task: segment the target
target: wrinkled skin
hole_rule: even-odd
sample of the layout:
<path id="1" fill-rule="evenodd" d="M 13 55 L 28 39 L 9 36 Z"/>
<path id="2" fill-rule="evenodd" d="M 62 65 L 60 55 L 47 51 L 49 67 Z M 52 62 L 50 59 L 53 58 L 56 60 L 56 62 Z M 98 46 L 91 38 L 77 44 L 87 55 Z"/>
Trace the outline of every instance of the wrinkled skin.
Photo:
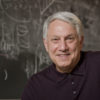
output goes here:
<path id="1" fill-rule="evenodd" d="M 83 41 L 83 37 L 79 38 L 79 37 L 75 28 L 70 24 L 61 20 L 56 19 L 56 20 L 53 21 L 49 24 L 47 37 L 42 41 L 44 41 L 44 45 L 51 59 L 56 66 L 56 68 L 59 72 L 64 73 L 70 73 L 74 68 L 76 66 L 80 59 L 80 52 L 82 48 Z"/>

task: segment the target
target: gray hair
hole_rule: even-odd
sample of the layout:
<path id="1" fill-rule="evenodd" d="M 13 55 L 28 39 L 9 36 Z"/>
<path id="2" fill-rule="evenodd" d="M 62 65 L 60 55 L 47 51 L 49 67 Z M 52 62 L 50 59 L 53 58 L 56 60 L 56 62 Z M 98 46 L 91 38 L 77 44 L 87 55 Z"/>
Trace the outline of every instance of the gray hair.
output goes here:
<path id="1" fill-rule="evenodd" d="M 43 27 L 43 39 L 46 39 L 48 31 L 48 27 L 51 22 L 57 19 L 60 20 L 64 21 L 68 23 L 69 23 L 76 28 L 78 36 L 79 36 L 80 39 L 81 35 L 82 37 L 84 32 L 83 31 L 83 27 L 82 23 L 78 17 L 72 13 L 70 12 L 64 11 L 66 12 L 58 12 L 48 17 L 45 21 Z"/>

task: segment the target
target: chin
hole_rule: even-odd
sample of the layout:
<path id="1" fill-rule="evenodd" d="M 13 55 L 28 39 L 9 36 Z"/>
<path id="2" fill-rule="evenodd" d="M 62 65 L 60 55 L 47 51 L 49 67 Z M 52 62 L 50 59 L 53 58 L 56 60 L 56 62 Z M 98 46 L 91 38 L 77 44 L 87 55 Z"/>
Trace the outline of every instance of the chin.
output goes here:
<path id="1" fill-rule="evenodd" d="M 63 68 L 67 68 L 66 67 L 70 66 L 70 63 L 59 63 L 58 66 Z"/>

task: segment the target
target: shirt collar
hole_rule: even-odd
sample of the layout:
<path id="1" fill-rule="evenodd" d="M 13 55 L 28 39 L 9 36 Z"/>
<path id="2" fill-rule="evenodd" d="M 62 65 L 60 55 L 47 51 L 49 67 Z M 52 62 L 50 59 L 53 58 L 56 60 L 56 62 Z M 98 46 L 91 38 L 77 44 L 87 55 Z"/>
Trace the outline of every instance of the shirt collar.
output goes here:
<path id="1" fill-rule="evenodd" d="M 85 56 L 85 52 L 81 52 L 81 55 L 79 63 L 77 64 L 75 68 L 72 72 L 73 75 L 80 75 L 80 76 L 85 74 L 86 67 L 86 63 L 85 59 L 86 61 Z"/>

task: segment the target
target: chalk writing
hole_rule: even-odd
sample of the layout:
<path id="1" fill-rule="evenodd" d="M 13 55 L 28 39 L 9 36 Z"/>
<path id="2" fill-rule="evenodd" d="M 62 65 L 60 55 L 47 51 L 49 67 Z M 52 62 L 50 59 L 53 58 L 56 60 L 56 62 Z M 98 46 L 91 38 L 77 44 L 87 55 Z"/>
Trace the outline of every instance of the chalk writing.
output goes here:
<path id="1" fill-rule="evenodd" d="M 6 24 L 4 23 L 2 23 L 2 30 L 1 37 L 0 48 L 1 52 L 2 50 L 5 51 L 10 51 L 11 49 L 14 45 L 13 41 L 11 41 L 11 35 L 14 35 L 10 33 L 8 28 Z"/>
<path id="2" fill-rule="evenodd" d="M 50 63 L 50 59 L 49 61 L 48 56 L 43 54 L 43 52 L 40 52 L 39 55 L 39 66 L 40 66 L 44 63 L 49 64 Z"/>
<path id="3" fill-rule="evenodd" d="M 4 71 L 5 75 L 4 80 L 7 80 L 8 76 L 7 70 L 5 68 Z"/>
<path id="4" fill-rule="evenodd" d="M 26 25 L 22 25 L 20 24 L 16 27 L 17 37 L 17 43 L 19 46 L 20 47 L 25 48 L 29 48 L 30 44 L 29 39 L 29 34 L 27 33 L 29 33 L 28 29 Z"/>
<path id="5" fill-rule="evenodd" d="M 28 77 L 32 76 L 32 74 L 37 72 L 36 70 L 35 72 L 34 65 L 31 61 L 27 60 L 26 61 L 26 66 L 25 70 L 27 74 L 27 78 L 30 78 Z"/>
<path id="6" fill-rule="evenodd" d="M 0 0 L 0 2 L 1 6 L 0 4 L 1 7 L 4 11 L 7 16 L 11 19 L 17 22 L 22 22 L 27 23 L 25 22 L 30 22 L 32 18 L 31 13 L 31 6 L 28 5 L 28 0 L 19 0 L 19 2 L 16 0 L 11 1 L 13 0 Z"/>
<path id="7" fill-rule="evenodd" d="M 40 14 L 42 15 L 46 12 L 49 7 L 50 9 L 50 6 L 56 1 L 54 0 L 47 0 L 44 2 L 43 3 L 42 8 L 40 3 Z"/>

